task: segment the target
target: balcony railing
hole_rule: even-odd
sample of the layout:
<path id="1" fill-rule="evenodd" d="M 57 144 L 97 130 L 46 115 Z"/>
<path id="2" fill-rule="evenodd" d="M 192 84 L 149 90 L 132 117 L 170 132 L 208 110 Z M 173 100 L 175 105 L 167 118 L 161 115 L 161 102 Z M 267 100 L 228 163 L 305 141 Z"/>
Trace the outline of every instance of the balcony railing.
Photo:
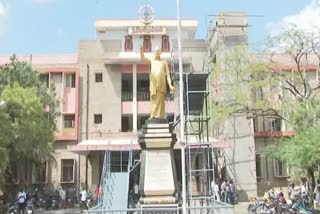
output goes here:
<path id="1" fill-rule="evenodd" d="M 122 91 L 121 94 L 121 100 L 124 101 L 132 101 L 133 99 L 133 92 L 131 91 Z"/>
<path id="2" fill-rule="evenodd" d="M 150 99 L 150 92 L 148 91 L 137 91 L 137 101 L 149 101 Z M 122 101 L 133 101 L 133 92 L 127 91 L 122 91 Z M 168 92 L 166 95 L 166 100 L 169 101 L 167 100 L 172 100 L 172 94 L 171 96 Z"/>
<path id="3" fill-rule="evenodd" d="M 148 91 L 137 91 L 137 100 L 140 101 L 149 101 L 150 99 L 150 92 Z"/>

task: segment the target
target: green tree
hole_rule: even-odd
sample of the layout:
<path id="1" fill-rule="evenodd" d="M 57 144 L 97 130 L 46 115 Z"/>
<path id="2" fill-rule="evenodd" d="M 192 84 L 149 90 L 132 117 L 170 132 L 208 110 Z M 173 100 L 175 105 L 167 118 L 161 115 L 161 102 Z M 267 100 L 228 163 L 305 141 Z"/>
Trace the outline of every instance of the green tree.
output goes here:
<path id="1" fill-rule="evenodd" d="M 49 90 L 45 83 L 40 80 L 40 74 L 32 69 L 31 65 L 27 63 L 18 61 L 13 55 L 10 63 L 0 67 L 0 100 L 5 102 L 4 108 L 0 109 L 0 166 L 3 173 L 10 162 L 15 163 L 26 163 L 26 161 L 37 164 L 42 163 L 48 160 L 52 160 L 54 151 L 53 147 L 55 126 L 54 119 L 59 114 L 55 110 L 58 104 L 53 87 Z M 45 109 L 49 109 L 48 113 Z"/>
<path id="2" fill-rule="evenodd" d="M 223 56 L 217 59 L 218 63 L 214 73 L 216 78 L 219 82 L 220 96 L 215 99 L 214 119 L 218 128 L 227 119 L 238 113 L 245 114 L 250 118 L 265 117 L 270 117 L 281 118 L 285 123 L 287 127 L 291 127 L 295 133 L 294 137 L 281 139 L 276 144 L 269 147 L 266 151 L 275 158 L 287 161 L 291 166 L 306 170 L 308 176 L 311 184 L 314 185 L 314 171 L 317 165 L 320 160 L 319 147 L 320 138 L 319 133 L 319 100 L 318 96 L 320 88 L 320 83 L 316 80 L 310 81 L 308 74 L 308 70 L 314 70 L 319 71 L 320 59 L 320 32 L 305 32 L 292 25 L 291 27 L 272 39 L 271 47 L 269 53 L 257 54 L 248 54 L 247 47 L 236 47 L 223 50 Z"/>

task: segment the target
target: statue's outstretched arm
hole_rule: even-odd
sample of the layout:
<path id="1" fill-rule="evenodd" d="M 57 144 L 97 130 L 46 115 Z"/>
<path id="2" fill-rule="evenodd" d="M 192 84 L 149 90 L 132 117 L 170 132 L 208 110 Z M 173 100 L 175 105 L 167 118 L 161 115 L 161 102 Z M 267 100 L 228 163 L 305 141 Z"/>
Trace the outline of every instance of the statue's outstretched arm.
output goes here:
<path id="1" fill-rule="evenodd" d="M 144 48 L 142 44 L 140 47 L 140 53 L 141 61 L 146 64 L 151 64 L 151 60 L 149 58 L 145 57 L 144 52 Z"/>

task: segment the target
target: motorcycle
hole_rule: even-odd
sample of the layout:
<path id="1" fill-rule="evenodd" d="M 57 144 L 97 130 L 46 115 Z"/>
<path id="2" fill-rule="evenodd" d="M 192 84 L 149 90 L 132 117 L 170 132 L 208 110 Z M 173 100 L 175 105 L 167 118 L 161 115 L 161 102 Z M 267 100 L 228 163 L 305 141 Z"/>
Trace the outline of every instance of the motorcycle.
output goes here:
<path id="1" fill-rule="evenodd" d="M 75 206 L 75 202 L 77 201 L 76 198 L 76 189 L 74 188 L 67 190 L 67 197 L 66 201 L 67 205 L 67 208 L 74 208 Z"/>
<path id="2" fill-rule="evenodd" d="M 7 214 L 18 214 L 18 206 L 15 202 L 14 204 L 8 204 L 7 207 Z"/>
<path id="3" fill-rule="evenodd" d="M 46 206 L 46 200 L 42 197 L 44 196 L 40 196 L 38 202 L 38 207 L 44 209 Z"/>
<path id="4" fill-rule="evenodd" d="M 81 212 L 79 213 L 83 213 L 84 208 L 85 209 L 88 210 L 87 204 L 87 200 L 85 201 L 81 201 L 80 199 L 80 208 Z"/>
<path id="5" fill-rule="evenodd" d="M 87 209 L 89 209 L 93 207 L 94 205 L 93 197 L 92 196 L 91 192 L 89 192 L 87 197 L 86 204 Z"/>
<path id="6" fill-rule="evenodd" d="M 32 201 L 30 199 L 28 202 L 27 200 L 26 209 L 26 213 L 29 214 L 33 214 L 34 213 L 33 210 L 34 210 Z"/>
<path id="7" fill-rule="evenodd" d="M 51 200 L 51 204 L 50 205 L 52 209 L 57 210 L 59 207 L 59 199 L 58 201 L 59 197 L 59 193 L 58 195 L 57 192 L 53 192 L 53 194 L 52 192 L 50 196 Z"/>

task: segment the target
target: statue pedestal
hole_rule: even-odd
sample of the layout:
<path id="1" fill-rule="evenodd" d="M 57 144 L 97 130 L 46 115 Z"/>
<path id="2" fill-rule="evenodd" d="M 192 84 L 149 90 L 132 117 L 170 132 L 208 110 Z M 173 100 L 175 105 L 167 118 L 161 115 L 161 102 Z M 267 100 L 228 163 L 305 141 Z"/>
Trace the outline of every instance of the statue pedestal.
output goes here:
<path id="1" fill-rule="evenodd" d="M 139 137 L 139 143 L 142 149 L 141 156 L 140 178 L 139 189 L 141 195 L 140 202 L 143 206 L 158 206 L 176 204 L 176 199 L 175 195 L 176 191 L 176 172 L 174 158 L 173 147 L 176 141 L 176 135 L 173 134 L 168 122 L 164 119 L 149 119 L 143 127 L 143 132 Z"/>

